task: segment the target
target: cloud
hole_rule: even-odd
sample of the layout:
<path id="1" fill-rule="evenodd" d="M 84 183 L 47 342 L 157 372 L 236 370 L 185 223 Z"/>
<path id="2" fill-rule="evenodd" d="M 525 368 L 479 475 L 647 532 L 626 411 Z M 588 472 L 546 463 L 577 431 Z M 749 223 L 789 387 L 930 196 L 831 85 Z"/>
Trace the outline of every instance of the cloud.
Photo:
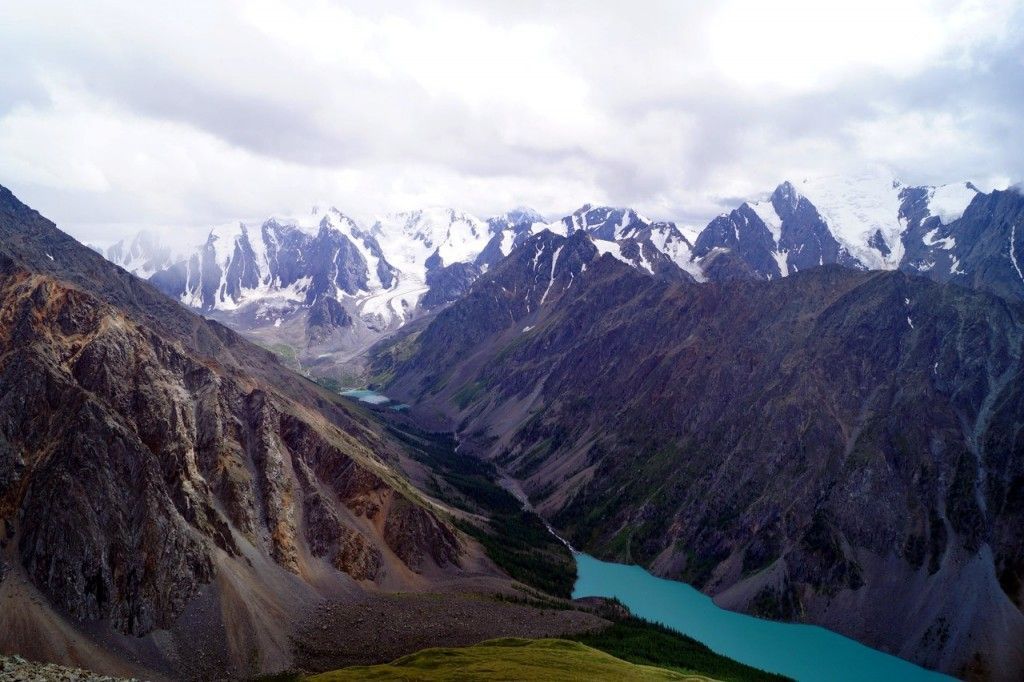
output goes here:
<path id="1" fill-rule="evenodd" d="M 782 179 L 883 164 L 911 183 L 1024 177 L 1020 112 L 1024 101 L 1021 1 L 868 1 L 847 6 L 799 1 L 698 3 L 417 2 L 391 3 L 262 0 L 216 3 L 187 1 L 161 11 L 136 3 L 15 0 L 0 31 L 0 181 L 81 238 L 102 242 L 144 225 L 197 233 L 215 222 L 298 210 L 323 199 L 359 216 L 441 203 L 488 215 L 524 203 L 554 216 L 589 201 L 634 205 L 650 216 L 699 224 L 740 197 L 769 190 Z"/>

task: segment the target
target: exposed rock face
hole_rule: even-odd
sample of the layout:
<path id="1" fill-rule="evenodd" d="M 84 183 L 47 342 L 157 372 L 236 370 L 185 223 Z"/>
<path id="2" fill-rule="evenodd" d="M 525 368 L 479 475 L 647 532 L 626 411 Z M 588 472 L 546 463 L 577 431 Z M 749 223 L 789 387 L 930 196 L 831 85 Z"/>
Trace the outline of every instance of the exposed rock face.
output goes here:
<path id="1" fill-rule="evenodd" d="M 487 221 L 489 231 L 493 235 L 484 248 L 476 258 L 474 264 L 483 270 L 492 267 L 502 260 L 514 248 L 519 246 L 531 236 L 533 226 L 544 222 L 544 218 L 534 211 L 529 209 L 516 209 L 499 216 L 493 217 Z"/>
<path id="2" fill-rule="evenodd" d="M 110 619 L 117 629 L 139 635 L 174 618 L 201 583 L 209 582 L 213 571 L 209 551 L 188 526 L 196 526 L 227 551 L 237 551 L 224 522 L 193 488 L 197 464 L 193 441 L 176 439 L 194 428 L 192 410 L 175 403 L 157 357 L 164 353 L 180 364 L 178 381 L 183 384 L 186 372 L 199 386 L 213 382 L 210 371 L 187 361 L 158 339 L 133 336 L 142 333 L 86 295 L 46 279 L 15 270 L 11 260 L 2 257 L 4 317 L 0 343 L 6 351 L 0 378 L 5 390 L 0 405 L 8 484 L 1 491 L 5 515 L 20 531 L 19 548 L 23 563 L 34 581 L 72 615 L 83 620 Z"/>
<path id="3" fill-rule="evenodd" d="M 977 195 L 959 219 L 944 225 L 937 216 L 911 218 L 911 226 L 917 228 L 905 237 L 907 252 L 901 269 L 922 274 L 938 281 L 947 281 L 988 291 L 1016 300 L 1024 300 L 1024 198 L 1016 189 Z M 913 196 L 908 194 L 907 213 L 914 217 Z"/>
<path id="4" fill-rule="evenodd" d="M 794 272 L 805 270 L 828 263 L 835 263 L 849 267 L 861 265 L 843 249 L 829 230 L 827 225 L 807 198 L 800 195 L 791 183 L 785 182 L 776 189 L 771 198 L 772 206 L 781 220 L 779 247 L 786 255 L 786 261 L 789 271 Z"/>
<path id="5" fill-rule="evenodd" d="M 354 323 L 352 317 L 341 303 L 333 297 L 319 297 L 310 307 L 307 322 L 308 337 L 310 345 L 315 345 L 327 338 L 335 330 L 351 327 Z"/>
<path id="6" fill-rule="evenodd" d="M 172 627 L 201 591 L 222 584 L 224 566 L 253 585 L 289 585 L 298 594 L 332 584 L 334 591 L 364 579 L 400 586 L 406 574 L 425 571 L 459 571 L 463 542 L 385 462 L 398 458 L 399 446 L 316 387 L 282 369 L 272 357 L 221 326 L 199 318 L 74 241 L 0 187 L 0 520 L 5 536 L 3 559 L 16 561 L 25 575 L 61 612 L 78 621 L 104 621 L 116 632 L 137 636 Z M 252 651 L 233 651 L 237 674 L 254 674 Z M 326 570 L 334 582 L 303 583 Z M 231 645 L 206 641 L 207 648 Z"/>
<path id="7" fill-rule="evenodd" d="M 618 254 L 619 260 L 630 264 L 642 271 L 662 278 L 676 281 L 695 282 L 694 276 L 677 265 L 673 259 L 655 246 L 649 237 L 641 236 L 623 239 L 618 241 L 619 250 Z"/>
<path id="8" fill-rule="evenodd" d="M 532 500 L 575 545 L 604 557 L 645 564 L 665 576 L 694 583 L 726 605 L 771 617 L 817 622 L 933 668 L 997 679 L 1017 679 L 1024 672 L 1022 575 L 1024 512 L 1024 308 L 987 294 L 897 273 L 870 273 L 825 266 L 772 282 L 693 285 L 665 282 L 576 245 L 577 267 L 557 277 L 542 304 L 532 288 L 549 255 L 574 243 L 552 235 L 526 246 L 480 279 L 466 297 L 439 314 L 405 352 L 387 392 L 449 415 L 472 445 L 522 479 Z"/>
<path id="9" fill-rule="evenodd" d="M 472 263 L 455 263 L 451 265 L 436 268 L 428 273 L 427 282 L 430 288 L 420 301 L 420 305 L 427 310 L 433 309 L 454 301 L 463 296 L 480 274 L 480 269 Z"/>
<path id="10" fill-rule="evenodd" d="M 568 234 L 579 231 L 586 232 L 596 239 L 611 241 L 633 236 L 638 232 L 649 227 L 650 223 L 644 219 L 631 209 L 602 206 L 595 207 L 590 204 L 586 204 L 561 220 Z"/>
<path id="11" fill-rule="evenodd" d="M 727 251 L 744 263 L 751 279 L 773 279 L 821 265 L 837 264 L 856 269 L 894 269 L 992 292 L 1016 300 L 1024 300 L 1024 226 L 1024 199 L 1018 189 L 983 193 L 970 183 L 933 187 L 909 187 L 894 181 L 871 181 L 866 187 L 855 183 L 828 189 L 780 184 L 768 200 L 742 203 L 738 208 L 711 221 L 696 238 L 692 257 L 699 261 L 707 278 L 716 282 L 743 277 L 741 269 L 710 267 L 711 256 Z M 806 197 L 804 190 L 817 196 Z"/>
<path id="12" fill-rule="evenodd" d="M 733 250 L 725 248 L 716 248 L 711 251 L 699 261 L 707 281 L 722 283 L 738 280 L 760 280 L 765 279 L 754 271 L 748 262 L 739 254 Z"/>
<path id="13" fill-rule="evenodd" d="M 694 255 L 698 258 L 703 258 L 715 250 L 726 250 L 736 253 L 748 267 L 751 274 L 757 279 L 767 279 L 771 277 L 781 277 L 778 265 L 771 256 L 775 244 L 768 229 L 758 216 L 745 204 L 728 214 L 717 217 L 701 232 L 695 244 Z"/>
<path id="14" fill-rule="evenodd" d="M 310 304 L 324 296 L 336 297 L 340 293 L 352 294 L 369 290 L 372 284 L 389 287 L 397 272 L 385 260 L 375 239 L 359 229 L 351 219 L 332 209 L 314 215 L 314 227 L 302 227 L 291 222 L 269 219 L 261 225 L 239 223 L 214 229 L 203 247 L 196 253 L 167 271 L 157 273 L 151 280 L 166 294 L 202 310 L 233 309 L 262 293 L 275 291 Z"/>
<path id="15" fill-rule="evenodd" d="M 664 276 L 679 276 L 664 264 L 671 261 L 696 282 L 778 278 L 823 265 L 837 264 L 863 270 L 901 270 L 1024 299 L 1024 269 L 1019 225 L 1024 202 L 1017 191 L 982 193 L 972 183 L 909 187 L 883 171 L 782 183 L 760 201 L 747 201 L 692 232 L 673 223 L 652 221 L 632 209 L 587 204 L 550 224 L 530 209 L 517 209 L 484 221 L 453 209 L 429 209 L 382 216 L 364 229 L 336 209 L 316 210 L 307 218 L 217 227 L 199 250 L 175 264 L 169 250 L 143 235 L 111 247 L 107 253 L 113 261 L 150 280 L 163 291 L 270 346 L 299 357 L 305 369 L 319 374 L 351 359 L 390 332 L 462 296 L 478 269 L 484 273 L 543 229 L 565 237 L 581 231 L 591 236 L 600 248 L 641 269 Z"/>
<path id="16" fill-rule="evenodd" d="M 795 272 L 826 264 L 839 264 L 851 267 L 864 267 L 841 247 L 816 209 L 807 198 L 800 195 L 790 182 L 785 182 L 778 187 L 768 201 L 769 207 L 761 208 L 759 204 L 744 203 L 737 209 L 712 221 L 698 236 L 693 253 L 695 258 L 703 258 L 716 249 L 733 251 L 746 263 L 754 279 L 776 279 Z"/>
<path id="17" fill-rule="evenodd" d="M 365 229 L 336 209 L 314 209 L 311 216 L 297 219 L 269 219 L 261 223 L 239 223 L 213 228 L 205 244 L 187 256 L 152 273 L 146 264 L 158 258 L 141 246 L 129 257 L 123 245 L 109 252 L 118 264 L 147 276 L 162 292 L 301 361 L 303 368 L 330 376 L 332 367 L 423 313 L 445 305 L 464 293 L 477 274 L 499 260 L 530 234 L 530 227 L 543 219 L 533 212 L 522 208 L 485 221 L 455 210 L 435 209 L 383 216 Z"/>
<path id="18" fill-rule="evenodd" d="M 648 272 L 678 278 L 681 274 L 665 266 L 671 262 L 686 274 L 681 278 L 691 281 L 704 279 L 699 265 L 694 262 L 693 246 L 673 222 L 653 222 L 631 209 L 586 204 L 558 222 L 543 226 L 555 233 L 568 236 L 578 233 L 586 233 L 600 244 L 602 252 L 609 251 L 624 261 Z M 535 224 L 533 231 L 538 231 Z"/>
<path id="19" fill-rule="evenodd" d="M 369 325 L 360 318 L 357 301 L 394 286 L 400 274 L 385 258 L 375 238 L 337 210 L 315 210 L 310 220 L 302 223 L 271 218 L 261 224 L 241 223 L 214 228 L 205 244 L 188 257 L 149 276 L 150 281 L 165 294 L 217 318 L 242 331 L 262 330 L 275 342 L 285 343 L 299 351 L 331 344 L 345 346 L 357 343 L 367 335 Z M 354 332 L 339 336 L 338 331 Z M 376 318 L 370 323 L 380 325 Z"/>
<path id="20" fill-rule="evenodd" d="M 452 209 L 431 209 L 383 216 L 365 230 L 335 209 L 315 212 L 311 220 L 269 220 L 261 224 L 239 224 L 216 227 L 205 244 L 189 257 L 152 275 L 150 280 L 164 292 L 273 348 L 285 346 L 300 357 L 303 368 L 320 374 L 325 356 L 346 360 L 387 333 L 462 296 L 477 277 L 545 228 L 557 234 L 585 233 L 633 266 L 667 277 L 702 279 L 700 267 L 691 259 L 691 244 L 674 224 L 650 221 L 631 209 L 586 205 L 562 220 L 548 224 L 534 210 L 517 209 L 484 221 Z M 140 261 L 122 259 L 128 268 Z"/>

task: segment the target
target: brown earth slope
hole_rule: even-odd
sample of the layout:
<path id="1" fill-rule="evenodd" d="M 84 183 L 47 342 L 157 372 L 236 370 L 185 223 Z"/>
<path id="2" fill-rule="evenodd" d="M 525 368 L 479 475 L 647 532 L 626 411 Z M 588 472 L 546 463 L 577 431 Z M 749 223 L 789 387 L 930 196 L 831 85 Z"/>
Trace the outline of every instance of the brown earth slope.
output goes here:
<path id="1" fill-rule="evenodd" d="M 484 555 L 479 545 L 454 528 L 449 509 L 417 491 L 393 466 L 407 456 L 403 447 L 366 413 L 281 367 L 274 357 L 220 325 L 198 317 L 78 243 L 0 187 L 0 650 L 122 675 L 193 677 L 251 676 L 292 666 L 301 628 L 323 603 L 356 605 L 378 591 L 508 590 L 510 582 Z M 587 615 L 587 628 L 603 622 Z"/>

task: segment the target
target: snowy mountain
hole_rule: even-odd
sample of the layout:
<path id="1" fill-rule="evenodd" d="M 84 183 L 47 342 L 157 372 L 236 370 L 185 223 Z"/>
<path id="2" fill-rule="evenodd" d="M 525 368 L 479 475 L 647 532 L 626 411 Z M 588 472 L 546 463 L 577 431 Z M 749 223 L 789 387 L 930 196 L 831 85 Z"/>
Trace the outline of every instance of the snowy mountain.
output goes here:
<path id="1" fill-rule="evenodd" d="M 829 263 L 838 263 L 853 267 L 862 266 L 834 236 L 826 220 L 809 200 L 798 192 L 790 182 L 783 182 L 768 199 L 757 202 L 746 202 L 736 209 L 713 220 L 698 236 L 694 249 L 694 256 L 701 259 L 725 249 L 736 254 L 748 265 L 754 277 L 761 279 L 776 279 L 792 273 Z"/>
<path id="2" fill-rule="evenodd" d="M 487 222 L 492 236 L 488 243 L 476 258 L 475 264 L 484 269 L 491 267 L 524 242 L 532 233 L 533 225 L 544 224 L 544 219 L 539 213 L 528 208 L 517 208 L 495 217 L 490 218 Z"/>
<path id="3" fill-rule="evenodd" d="M 317 207 L 303 218 L 270 218 L 261 224 L 240 222 L 214 227 L 205 243 L 187 258 L 150 276 L 150 280 L 165 293 L 271 345 L 284 344 L 304 356 L 313 346 L 330 353 L 360 348 L 386 331 L 399 327 L 413 317 L 419 298 L 427 289 L 423 258 L 401 270 L 388 260 L 374 234 L 334 208 Z M 397 258 L 416 253 L 417 241 L 406 239 L 400 241 L 407 249 L 394 252 Z"/>
<path id="4" fill-rule="evenodd" d="M 129 238 L 122 239 L 105 249 L 95 246 L 91 247 L 112 262 L 140 277 L 147 279 L 158 271 L 171 266 L 180 259 L 182 255 L 163 243 L 159 235 L 155 233 L 146 231 L 141 231 Z"/>
<path id="5" fill-rule="evenodd" d="M 693 256 L 708 279 L 721 280 L 740 278 L 772 279 L 820 265 L 836 263 L 858 270 L 899 270 L 989 290 L 1013 298 L 1024 299 L 1024 279 L 1016 269 L 1024 240 L 1015 228 L 1024 215 L 1024 201 L 1016 190 L 983 193 L 969 182 L 935 186 L 909 186 L 881 171 L 846 177 L 829 177 L 782 183 L 767 197 L 749 201 L 711 221 L 694 242 Z"/>
<path id="6" fill-rule="evenodd" d="M 571 214 L 553 223 L 536 223 L 531 227 L 534 234 L 546 229 L 556 234 L 568 236 L 578 232 L 587 233 L 602 253 L 610 253 L 620 260 L 648 272 L 664 271 L 666 262 L 673 264 L 685 273 L 685 277 L 698 281 L 704 281 L 703 271 L 693 258 L 693 246 L 676 225 L 670 222 L 654 222 L 630 208 L 616 208 L 586 204 Z"/>
<path id="7" fill-rule="evenodd" d="M 1017 190 L 995 191 L 985 194 L 968 185 L 962 188 L 939 188 L 945 191 L 920 191 L 908 199 L 909 228 L 903 239 L 908 249 L 899 269 L 924 275 L 938 281 L 950 281 L 963 286 L 987 290 L 1007 298 L 1019 300 L 1024 299 L 1024 199 Z M 965 196 L 973 190 L 973 196 L 965 209 L 959 211 Z"/>
<path id="8" fill-rule="evenodd" d="M 383 247 L 393 262 L 401 271 L 425 281 L 428 270 L 460 262 L 472 262 L 492 238 L 489 226 L 486 222 L 466 213 L 448 209 L 429 209 L 388 215 L 377 219 L 370 231 Z"/>
<path id="9" fill-rule="evenodd" d="M 356 352 L 423 313 L 446 304 L 463 294 L 482 272 L 511 252 L 517 235 L 529 235 L 530 226 L 544 218 L 529 209 L 518 209 L 486 221 L 453 209 L 431 209 L 385 215 L 361 225 L 335 208 L 314 207 L 307 216 L 269 218 L 262 222 L 239 221 L 214 227 L 203 244 L 178 257 L 150 235 L 144 233 L 116 244 L 103 252 L 108 259 L 146 279 L 184 304 L 257 338 L 267 346 L 289 348 L 303 366 L 327 357 L 343 357 Z"/>
<path id="10" fill-rule="evenodd" d="M 908 187 L 884 171 L 854 176 L 784 181 L 769 194 L 746 201 L 690 236 L 674 223 L 652 221 L 631 208 L 585 205 L 559 220 L 548 221 L 531 209 L 518 208 L 486 220 L 446 207 L 383 215 L 361 225 L 335 208 L 317 208 L 300 218 L 271 218 L 261 223 L 238 222 L 214 227 L 205 243 L 182 258 L 145 233 L 111 246 L 105 253 L 110 260 L 150 280 L 165 293 L 271 345 L 292 347 L 301 362 L 355 354 L 387 333 L 464 295 L 479 276 L 544 230 L 563 237 L 584 233 L 599 251 L 661 278 L 700 282 L 739 279 L 775 279 L 829 263 L 857 269 L 903 270 L 1024 299 L 1024 227 L 1017 229 L 1024 203 L 1016 192 L 982 193 L 969 183 L 930 187 Z"/>
<path id="11" fill-rule="evenodd" d="M 479 276 L 536 233 L 546 229 L 563 236 L 579 231 L 588 234 L 600 250 L 646 271 L 672 278 L 701 278 L 699 267 L 692 261 L 690 242 L 670 223 L 653 223 L 633 210 L 586 206 L 564 219 L 549 223 L 533 209 L 518 208 L 486 220 L 446 207 L 383 215 L 362 226 L 335 208 L 315 207 L 308 215 L 297 218 L 272 217 L 261 223 L 242 221 L 213 227 L 205 243 L 189 254 L 176 258 L 156 240 L 141 235 L 107 250 L 106 257 L 154 283 L 163 292 L 273 346 L 281 344 L 295 349 L 300 361 L 311 362 L 323 356 L 353 353 L 420 315 L 445 305 L 462 296 Z"/>
<path id="12" fill-rule="evenodd" d="M 232 223 L 213 228 L 205 244 L 186 259 L 155 274 L 151 279 L 155 284 L 187 305 L 207 311 L 235 311 L 253 303 L 275 301 L 311 304 L 324 296 L 339 298 L 344 295 L 360 298 L 378 290 L 393 288 L 400 273 L 385 260 L 376 240 L 336 209 L 313 209 L 308 220 L 270 218 L 262 224 Z"/>

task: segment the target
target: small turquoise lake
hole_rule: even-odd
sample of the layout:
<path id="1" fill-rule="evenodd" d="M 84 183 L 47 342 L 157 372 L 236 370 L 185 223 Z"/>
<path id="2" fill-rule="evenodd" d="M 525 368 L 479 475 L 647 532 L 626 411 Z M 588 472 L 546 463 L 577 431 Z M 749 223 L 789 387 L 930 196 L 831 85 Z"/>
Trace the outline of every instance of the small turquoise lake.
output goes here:
<path id="1" fill-rule="evenodd" d="M 641 567 L 604 562 L 582 553 L 576 553 L 578 577 L 572 597 L 597 596 L 617 598 L 637 616 L 666 625 L 702 642 L 715 651 L 741 662 L 767 671 L 784 674 L 801 682 L 853 682 L 898 680 L 902 682 L 948 682 L 953 679 L 876 650 L 823 628 L 807 625 L 781 623 L 756 618 L 719 608 L 710 598 L 689 585 L 653 576 Z"/>
<path id="2" fill-rule="evenodd" d="M 392 401 L 390 398 L 378 392 L 368 389 L 353 389 L 343 391 L 339 394 L 368 404 L 383 406 L 387 405 L 393 410 L 397 411 L 408 410 L 408 405 Z"/>

